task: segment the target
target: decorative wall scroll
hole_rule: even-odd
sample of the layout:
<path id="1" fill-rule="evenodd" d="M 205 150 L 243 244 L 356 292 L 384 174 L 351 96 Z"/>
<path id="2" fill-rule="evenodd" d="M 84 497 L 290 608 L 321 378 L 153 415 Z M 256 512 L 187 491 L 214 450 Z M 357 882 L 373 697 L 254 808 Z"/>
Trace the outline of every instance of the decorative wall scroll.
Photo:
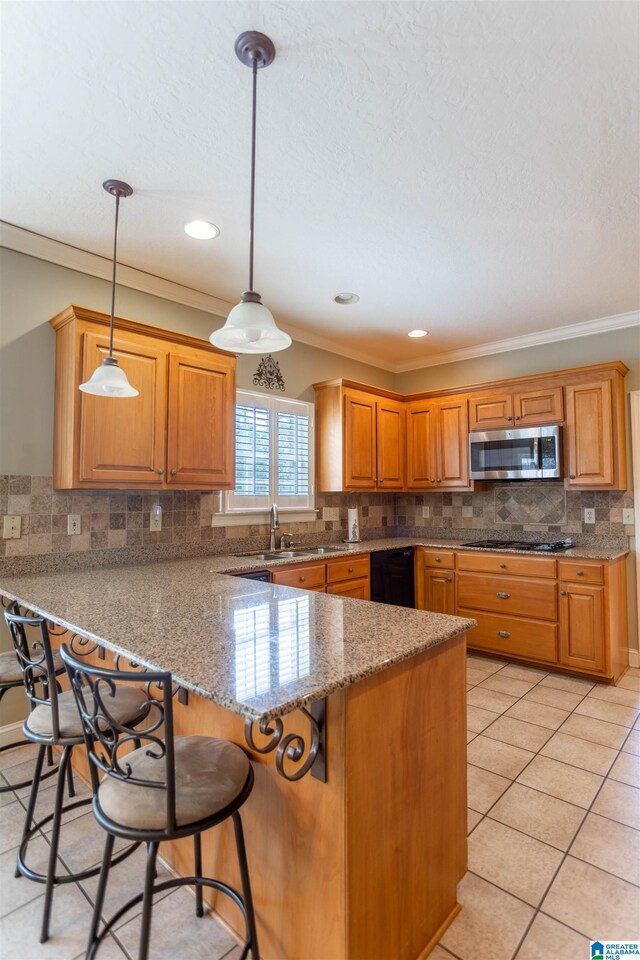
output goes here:
<path id="1" fill-rule="evenodd" d="M 276 750 L 276 768 L 281 777 L 290 781 L 297 781 L 311 771 L 311 775 L 326 783 L 325 729 L 326 713 L 326 701 L 322 699 L 312 703 L 309 710 L 301 707 L 300 711 L 310 723 L 310 736 L 308 742 L 299 733 L 290 733 L 284 736 L 284 724 L 281 718 L 261 721 L 257 726 L 261 735 L 268 738 L 265 744 L 261 746 L 256 744 L 254 738 L 253 722 L 248 718 L 245 722 L 245 738 L 249 747 L 257 753 L 266 754 Z M 285 761 L 290 768 L 285 768 Z"/>
<path id="2" fill-rule="evenodd" d="M 253 379 L 253 384 L 257 386 L 263 386 L 269 389 L 279 390 L 284 392 L 285 388 L 285 382 L 278 363 L 270 354 L 261 359 Z"/>

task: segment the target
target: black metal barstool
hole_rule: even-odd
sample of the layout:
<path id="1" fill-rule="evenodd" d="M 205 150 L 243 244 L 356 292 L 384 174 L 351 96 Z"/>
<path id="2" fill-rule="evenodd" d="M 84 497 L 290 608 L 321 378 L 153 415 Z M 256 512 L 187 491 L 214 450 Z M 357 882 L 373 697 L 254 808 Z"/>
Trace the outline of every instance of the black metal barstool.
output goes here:
<path id="1" fill-rule="evenodd" d="M 248 757 L 240 747 L 228 741 L 203 736 L 173 736 L 172 679 L 170 672 L 145 672 L 142 676 L 80 663 L 63 644 L 61 651 L 82 718 L 92 780 L 94 815 L 106 832 L 105 848 L 86 956 L 91 959 L 115 923 L 134 905 L 143 903 L 138 959 L 147 960 L 149 948 L 153 895 L 172 887 L 188 885 L 195 887 L 197 916 L 203 916 L 203 887 L 208 886 L 229 896 L 240 909 L 245 919 L 246 936 L 241 960 L 251 954 L 253 960 L 259 959 L 256 927 L 241 818 L 238 811 L 252 791 L 254 776 Z M 100 930 L 101 916 L 115 837 L 147 843 L 147 860 L 143 891 L 123 905 Z M 226 883 L 202 875 L 201 833 L 232 817 L 242 886 L 242 895 Z M 132 730 L 112 716 L 108 696 L 116 682 L 138 683 L 144 678 L 151 709 L 144 729 Z M 194 840 L 194 876 L 154 883 L 156 861 L 160 842 L 191 836 Z M 137 739 L 144 743 L 129 753 L 123 748 L 136 744 Z M 163 737 L 157 733 L 164 724 Z"/>
<path id="2" fill-rule="evenodd" d="M 23 725 L 23 732 L 27 740 L 39 746 L 17 862 L 16 874 L 46 885 L 40 942 L 48 940 L 53 894 L 56 885 L 80 880 L 99 874 L 101 865 L 73 874 L 56 874 L 56 864 L 59 846 L 62 814 L 92 802 L 90 796 L 64 805 L 65 779 L 71 798 L 75 795 L 71 773 L 71 759 L 73 748 L 84 742 L 83 728 L 73 691 L 60 691 L 55 677 L 56 665 L 45 618 L 38 616 L 21 614 L 16 604 L 4 612 L 14 646 L 31 710 Z M 118 685 L 106 695 L 113 718 L 132 727 L 144 720 L 148 712 L 148 702 L 144 689 Z M 53 812 L 34 823 L 34 814 L 45 755 L 54 746 L 62 748 L 57 771 L 58 777 Z M 33 835 L 50 822 L 52 826 L 47 873 L 42 874 L 29 867 L 25 861 L 29 843 Z M 118 864 L 139 845 L 135 843 L 119 853 L 113 862 Z"/>

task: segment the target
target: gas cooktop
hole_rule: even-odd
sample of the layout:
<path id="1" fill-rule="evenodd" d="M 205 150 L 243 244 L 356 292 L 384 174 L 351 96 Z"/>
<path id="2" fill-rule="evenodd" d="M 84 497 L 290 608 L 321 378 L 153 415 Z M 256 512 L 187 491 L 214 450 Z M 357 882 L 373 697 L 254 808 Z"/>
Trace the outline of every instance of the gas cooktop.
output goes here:
<path id="1" fill-rule="evenodd" d="M 569 539 L 537 543 L 513 540 L 512 541 L 489 539 L 464 543 L 463 546 L 491 549 L 511 549 L 524 550 L 534 552 L 553 552 L 568 549 L 574 546 L 573 542 Z"/>

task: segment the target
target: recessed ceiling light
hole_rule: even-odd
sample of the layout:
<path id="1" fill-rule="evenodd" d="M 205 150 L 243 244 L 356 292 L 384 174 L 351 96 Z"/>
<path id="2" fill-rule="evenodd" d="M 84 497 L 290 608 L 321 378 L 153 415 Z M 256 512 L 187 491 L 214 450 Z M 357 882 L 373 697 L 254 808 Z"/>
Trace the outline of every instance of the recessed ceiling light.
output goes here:
<path id="1" fill-rule="evenodd" d="M 359 296 L 353 293 L 347 292 L 341 292 L 334 297 L 334 301 L 339 304 L 342 305 L 354 304 L 358 302 L 360 298 Z"/>
<path id="2" fill-rule="evenodd" d="M 201 240 L 208 240 L 216 238 L 220 232 L 219 228 L 212 222 L 204 220 L 194 220 L 184 225 L 184 230 L 190 237 Z"/>
<path id="3" fill-rule="evenodd" d="M 427 336 L 429 333 L 429 331 L 421 329 L 416 329 L 416 330 L 409 331 L 407 335 L 412 338 L 419 338 Z"/>

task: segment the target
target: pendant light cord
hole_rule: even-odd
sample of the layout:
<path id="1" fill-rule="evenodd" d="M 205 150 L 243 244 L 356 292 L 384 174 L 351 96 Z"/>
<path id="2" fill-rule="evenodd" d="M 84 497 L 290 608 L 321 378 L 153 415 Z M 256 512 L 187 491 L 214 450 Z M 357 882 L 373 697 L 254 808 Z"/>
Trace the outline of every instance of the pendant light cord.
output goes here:
<path id="1" fill-rule="evenodd" d="M 112 358 L 113 354 L 114 321 L 115 307 L 116 275 L 117 251 L 117 240 L 118 228 L 119 210 L 120 194 L 116 193 L 115 223 L 114 236 L 113 259 L 112 282 L 111 312 L 110 319 L 109 350 L 109 357 Z"/>
<path id="2" fill-rule="evenodd" d="M 251 158 L 251 183 L 250 206 L 250 244 L 249 267 L 249 290 L 254 291 L 253 281 L 254 269 L 254 218 L 255 196 L 255 166 L 256 144 L 256 114 L 257 92 L 257 75 L 258 67 L 257 54 L 254 57 L 252 68 L 253 81 L 252 116 L 252 135 Z"/>

